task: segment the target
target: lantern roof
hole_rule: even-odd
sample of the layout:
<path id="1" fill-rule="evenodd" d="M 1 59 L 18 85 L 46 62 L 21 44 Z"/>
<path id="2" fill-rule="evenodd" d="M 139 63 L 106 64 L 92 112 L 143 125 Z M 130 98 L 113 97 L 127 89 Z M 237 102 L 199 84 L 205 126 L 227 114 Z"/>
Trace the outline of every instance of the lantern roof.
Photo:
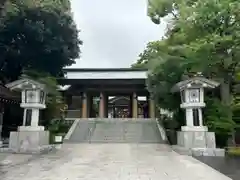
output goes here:
<path id="1" fill-rule="evenodd" d="M 207 79 L 201 76 L 197 76 L 192 78 L 179 82 L 175 85 L 173 87 L 171 90 L 171 92 L 175 92 L 183 90 L 184 89 L 195 88 L 199 87 L 198 88 L 202 87 L 206 88 L 210 88 L 212 89 L 217 87 L 221 84 L 220 83 L 212 80 Z"/>
<path id="2" fill-rule="evenodd" d="M 20 79 L 7 84 L 5 86 L 11 90 L 17 90 L 17 91 L 25 89 L 38 89 L 43 90 L 45 89 L 45 85 L 29 78 L 25 78 L 25 77 Z"/>

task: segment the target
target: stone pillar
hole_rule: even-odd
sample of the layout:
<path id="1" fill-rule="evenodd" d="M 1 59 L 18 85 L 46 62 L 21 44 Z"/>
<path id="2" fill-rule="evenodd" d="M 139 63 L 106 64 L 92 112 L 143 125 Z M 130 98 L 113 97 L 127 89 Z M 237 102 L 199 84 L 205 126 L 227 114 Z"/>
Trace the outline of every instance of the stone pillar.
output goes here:
<path id="1" fill-rule="evenodd" d="M 156 118 L 155 111 L 155 103 L 153 99 L 151 98 L 149 98 L 149 103 L 148 101 L 149 105 L 149 117 L 152 118 Z"/>
<path id="2" fill-rule="evenodd" d="M 85 92 L 83 92 L 82 99 L 82 118 L 89 118 L 87 117 L 88 115 L 88 108 L 87 97 L 87 93 Z"/>
<path id="3" fill-rule="evenodd" d="M 203 126 L 203 120 L 202 113 L 202 109 L 200 108 L 198 109 L 199 121 L 199 126 Z"/>
<path id="4" fill-rule="evenodd" d="M 106 112 L 105 108 L 106 102 L 105 103 L 106 99 L 106 94 L 102 92 L 101 91 L 100 96 L 99 111 L 99 117 L 101 118 L 105 118 L 105 112 Z"/>
<path id="5" fill-rule="evenodd" d="M 193 121 L 193 109 L 187 108 L 186 111 L 186 126 L 194 126 Z"/>
<path id="6" fill-rule="evenodd" d="M 23 126 L 26 126 L 27 113 L 27 109 L 25 107 L 23 114 Z"/>
<path id="7" fill-rule="evenodd" d="M 30 126 L 37 127 L 39 122 L 38 123 L 39 119 L 39 109 L 32 109 L 31 124 L 32 125 Z"/>
<path id="8" fill-rule="evenodd" d="M 133 99 L 131 100 L 133 100 L 132 105 L 133 105 L 132 110 L 132 114 L 133 118 L 138 118 L 138 102 L 137 95 L 134 91 L 133 95 Z"/>

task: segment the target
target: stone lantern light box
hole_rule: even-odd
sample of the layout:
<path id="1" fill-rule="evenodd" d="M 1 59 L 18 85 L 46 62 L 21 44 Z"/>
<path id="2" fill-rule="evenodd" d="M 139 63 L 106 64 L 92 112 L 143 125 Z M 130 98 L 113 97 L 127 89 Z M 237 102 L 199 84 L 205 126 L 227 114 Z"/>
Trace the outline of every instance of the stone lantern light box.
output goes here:
<path id="1" fill-rule="evenodd" d="M 46 94 L 44 86 L 38 86 L 31 84 L 28 81 L 24 83 L 22 87 L 22 100 L 21 107 L 25 108 L 26 107 L 31 107 L 36 106 L 40 108 L 38 109 L 42 109 L 46 108 L 45 101 Z"/>

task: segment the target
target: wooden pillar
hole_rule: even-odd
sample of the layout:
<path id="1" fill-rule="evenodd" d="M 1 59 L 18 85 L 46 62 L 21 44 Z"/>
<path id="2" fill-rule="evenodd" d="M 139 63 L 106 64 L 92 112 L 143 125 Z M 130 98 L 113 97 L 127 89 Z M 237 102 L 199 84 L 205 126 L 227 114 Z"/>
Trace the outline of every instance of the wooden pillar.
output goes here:
<path id="1" fill-rule="evenodd" d="M 106 99 L 106 94 L 102 92 L 101 91 L 100 96 L 99 111 L 99 117 L 101 118 L 105 118 L 106 117 L 105 115 L 106 109 L 105 111 L 106 106 L 105 108 L 106 104 L 106 101 L 105 103 Z"/>
<path id="2" fill-rule="evenodd" d="M 155 111 L 155 104 L 154 99 L 150 98 L 149 98 L 149 114 L 150 118 L 156 118 Z"/>
<path id="3" fill-rule="evenodd" d="M 88 92 L 87 99 L 87 117 L 90 118 L 92 117 L 92 113 L 93 103 L 93 96 L 89 93 Z"/>
<path id="4" fill-rule="evenodd" d="M 2 137 L 1 138 L 3 124 L 3 119 L 4 107 L 1 107 L 2 106 L 4 105 L 2 103 L 0 106 L 0 148 L 2 143 L 1 141 Z"/>
<path id="5" fill-rule="evenodd" d="M 104 117 L 107 118 L 108 118 L 108 96 L 106 93 L 104 96 L 105 100 L 104 101 Z"/>
<path id="6" fill-rule="evenodd" d="M 88 118 L 88 101 L 87 103 L 88 99 L 87 94 L 86 92 L 83 92 L 82 99 L 82 118 Z"/>
<path id="7" fill-rule="evenodd" d="M 134 91 L 132 101 L 133 101 L 132 104 L 133 108 L 132 106 L 132 114 L 133 118 L 138 118 L 138 102 L 137 95 Z"/>
<path id="8" fill-rule="evenodd" d="M 129 118 L 132 118 L 133 116 L 133 95 L 130 95 L 129 98 Z"/>

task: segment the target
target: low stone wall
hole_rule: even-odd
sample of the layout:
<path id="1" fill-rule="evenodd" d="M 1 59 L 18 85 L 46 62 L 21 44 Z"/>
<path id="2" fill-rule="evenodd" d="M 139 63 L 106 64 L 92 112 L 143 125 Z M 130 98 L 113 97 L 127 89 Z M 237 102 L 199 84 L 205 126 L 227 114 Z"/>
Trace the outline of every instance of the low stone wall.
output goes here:
<path id="1" fill-rule="evenodd" d="M 224 157 L 225 155 L 225 149 L 213 148 L 195 148 L 187 149 L 187 148 L 176 145 L 173 145 L 172 148 L 173 150 L 181 155 L 196 156 L 196 157 L 201 156 L 206 156 L 213 157 L 215 156 L 220 157 Z"/>
<path id="2" fill-rule="evenodd" d="M 45 154 L 57 149 L 56 146 L 57 145 L 44 145 L 46 146 L 42 146 L 41 148 L 30 151 L 25 151 L 19 152 L 16 154 Z M 13 154 L 17 153 L 12 149 L 8 147 L 4 147 L 0 148 L 0 153 L 15 153 Z"/>

